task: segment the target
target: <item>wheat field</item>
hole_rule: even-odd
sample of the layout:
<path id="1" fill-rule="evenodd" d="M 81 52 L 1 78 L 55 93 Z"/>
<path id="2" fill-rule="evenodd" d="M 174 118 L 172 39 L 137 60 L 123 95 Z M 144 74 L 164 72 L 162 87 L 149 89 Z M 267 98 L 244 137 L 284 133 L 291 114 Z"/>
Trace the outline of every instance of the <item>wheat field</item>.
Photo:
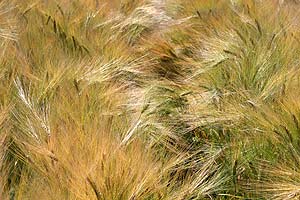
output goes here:
<path id="1" fill-rule="evenodd" d="M 300 1 L 296 0 L 0 0 L 0 199 L 7 200 L 230 200 L 238 199 L 277 200 L 300 200 L 300 17 Z"/>

